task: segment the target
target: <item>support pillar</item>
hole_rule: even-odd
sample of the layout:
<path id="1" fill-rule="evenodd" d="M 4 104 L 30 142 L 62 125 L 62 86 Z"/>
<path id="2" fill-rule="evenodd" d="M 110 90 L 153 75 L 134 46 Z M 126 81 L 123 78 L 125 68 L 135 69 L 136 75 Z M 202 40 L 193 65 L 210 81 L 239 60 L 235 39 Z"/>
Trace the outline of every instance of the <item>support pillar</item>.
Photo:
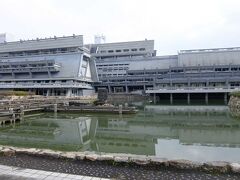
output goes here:
<path id="1" fill-rule="evenodd" d="M 22 104 L 20 107 L 20 120 L 23 120 L 24 116 L 24 106 Z"/>
<path id="2" fill-rule="evenodd" d="M 125 87 L 126 91 L 127 94 L 129 91 L 127 84 Z"/>
<path id="3" fill-rule="evenodd" d="M 50 96 L 50 89 L 47 89 L 47 91 L 46 96 Z"/>
<path id="4" fill-rule="evenodd" d="M 224 103 L 226 106 L 228 102 L 227 99 L 227 93 L 224 93 Z"/>
<path id="5" fill-rule="evenodd" d="M 205 96 L 205 104 L 208 105 L 208 93 L 206 93 Z"/>
<path id="6" fill-rule="evenodd" d="M 110 84 L 108 87 L 108 92 L 111 93 L 112 93 Z"/>
<path id="7" fill-rule="evenodd" d="M 122 113 L 123 106 L 121 105 L 119 105 L 119 114 L 123 114 Z"/>
<path id="8" fill-rule="evenodd" d="M 57 104 L 54 104 L 54 113 L 57 113 Z"/>
<path id="9" fill-rule="evenodd" d="M 190 93 L 188 93 L 187 96 L 187 102 L 189 106 L 190 104 Z"/>
<path id="10" fill-rule="evenodd" d="M 170 103 L 172 106 L 173 102 L 173 95 L 174 94 L 170 93 Z"/>
<path id="11" fill-rule="evenodd" d="M 66 95 L 67 97 L 71 97 L 72 95 L 72 89 L 70 88 L 71 89 L 67 89 L 67 94 Z"/>
<path id="12" fill-rule="evenodd" d="M 155 105 L 156 103 L 156 93 L 154 93 L 153 96 L 153 101 Z"/>

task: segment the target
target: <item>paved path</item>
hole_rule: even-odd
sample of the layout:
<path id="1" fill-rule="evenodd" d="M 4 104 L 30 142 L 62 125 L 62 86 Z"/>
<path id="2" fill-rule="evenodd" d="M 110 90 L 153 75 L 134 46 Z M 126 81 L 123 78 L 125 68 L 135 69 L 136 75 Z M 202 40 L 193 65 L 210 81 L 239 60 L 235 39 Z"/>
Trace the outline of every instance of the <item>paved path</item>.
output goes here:
<path id="1" fill-rule="evenodd" d="M 42 157 L 30 155 L 20 154 L 15 155 L 17 156 L 0 156 L 0 164 L 8 166 L 20 167 L 11 172 L 17 172 L 17 169 L 21 169 L 21 168 L 41 170 L 40 172 L 50 171 L 54 172 L 53 175 L 62 174 L 67 175 L 71 174 L 78 175 L 78 177 L 86 176 L 95 177 L 112 179 L 116 180 L 157 180 L 161 179 L 166 180 L 184 180 L 188 179 L 195 180 L 240 180 L 240 174 L 226 174 L 208 173 L 200 171 L 192 170 L 181 170 L 173 168 L 168 167 L 150 166 L 140 166 L 132 164 L 115 164 L 107 162 L 97 161 L 93 162 L 86 160 L 79 160 L 59 159 L 47 157 Z M 11 177 L 0 177 L 0 180 L 6 179 L 7 180 L 11 180 Z"/>
<path id="2" fill-rule="evenodd" d="M 3 180 L 107 180 L 109 179 L 88 176 L 74 175 L 70 174 L 62 173 L 47 171 L 38 170 L 22 168 L 10 166 L 0 165 L 0 179 Z"/>

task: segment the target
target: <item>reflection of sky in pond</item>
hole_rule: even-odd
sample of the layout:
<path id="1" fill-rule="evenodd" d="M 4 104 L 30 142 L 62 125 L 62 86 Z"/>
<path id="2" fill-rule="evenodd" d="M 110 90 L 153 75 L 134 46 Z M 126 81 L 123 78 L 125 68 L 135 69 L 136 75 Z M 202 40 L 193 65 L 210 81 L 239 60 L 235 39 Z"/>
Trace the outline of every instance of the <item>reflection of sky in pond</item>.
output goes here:
<path id="1" fill-rule="evenodd" d="M 158 138 L 157 143 L 155 146 L 156 152 L 156 156 L 162 157 L 170 159 L 185 159 L 195 161 L 223 161 L 240 162 L 239 156 L 240 150 L 239 148 L 221 147 L 208 146 L 192 145 L 184 145 L 180 144 L 178 140 L 163 139 L 159 139 Z"/>

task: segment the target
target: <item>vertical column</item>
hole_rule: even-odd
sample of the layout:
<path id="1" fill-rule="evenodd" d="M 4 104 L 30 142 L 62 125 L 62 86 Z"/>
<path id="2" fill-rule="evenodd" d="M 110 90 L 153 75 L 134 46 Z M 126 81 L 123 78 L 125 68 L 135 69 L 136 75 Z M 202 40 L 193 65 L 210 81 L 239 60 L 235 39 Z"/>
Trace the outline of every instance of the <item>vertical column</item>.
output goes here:
<path id="1" fill-rule="evenodd" d="M 67 97 L 71 97 L 72 95 L 72 89 L 70 88 L 68 89 L 67 90 L 67 94 L 66 95 Z"/>
<path id="2" fill-rule="evenodd" d="M 227 93 L 224 93 L 224 103 L 226 106 L 228 102 L 227 99 Z"/>
<path id="3" fill-rule="evenodd" d="M 173 95 L 174 94 L 170 93 L 170 103 L 172 106 L 173 102 Z"/>
<path id="4" fill-rule="evenodd" d="M 155 105 L 156 103 L 156 93 L 154 93 L 153 96 L 153 101 Z"/>
<path id="5" fill-rule="evenodd" d="M 187 96 L 187 102 L 189 106 L 190 104 L 190 93 L 188 93 Z"/>
<path id="6" fill-rule="evenodd" d="M 111 88 L 110 84 L 109 86 L 108 84 L 108 89 L 109 93 L 112 93 Z"/>
<path id="7" fill-rule="evenodd" d="M 54 113 L 57 113 L 57 104 L 54 104 Z"/>
<path id="8" fill-rule="evenodd" d="M 206 93 L 205 96 L 205 104 L 208 105 L 208 93 Z"/>
<path id="9" fill-rule="evenodd" d="M 127 84 L 125 87 L 126 91 L 124 92 L 128 93 L 129 92 Z"/>
<path id="10" fill-rule="evenodd" d="M 15 114 L 13 110 L 13 108 L 9 108 L 9 112 L 12 116 L 12 122 L 15 122 L 16 118 L 15 119 Z M 4 120 L 2 123 L 4 124 Z"/>
<path id="11" fill-rule="evenodd" d="M 119 114 L 123 114 L 122 113 L 123 106 L 121 105 L 119 105 Z"/>
<path id="12" fill-rule="evenodd" d="M 24 106 L 22 104 L 20 107 L 20 120 L 23 120 L 24 116 Z"/>
<path id="13" fill-rule="evenodd" d="M 50 96 L 50 89 L 47 89 L 47 91 L 46 96 Z"/>

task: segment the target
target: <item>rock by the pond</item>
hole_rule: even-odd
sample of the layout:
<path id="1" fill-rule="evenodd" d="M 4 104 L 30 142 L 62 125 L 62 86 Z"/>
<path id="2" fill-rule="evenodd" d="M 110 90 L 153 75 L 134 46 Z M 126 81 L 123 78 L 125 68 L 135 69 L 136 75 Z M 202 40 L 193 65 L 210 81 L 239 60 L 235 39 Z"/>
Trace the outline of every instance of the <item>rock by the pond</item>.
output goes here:
<path id="1" fill-rule="evenodd" d="M 15 154 L 15 150 L 9 149 L 4 149 L 0 152 L 2 152 L 4 156 L 14 156 Z"/>
<path id="2" fill-rule="evenodd" d="M 62 152 L 55 151 L 49 150 L 44 150 L 39 153 L 39 154 L 48 156 L 56 158 L 60 158 L 62 153 Z"/>
<path id="3" fill-rule="evenodd" d="M 76 158 L 78 160 L 84 160 L 86 156 L 85 154 L 81 152 L 77 152 L 76 155 L 75 159 Z"/>
<path id="4" fill-rule="evenodd" d="M 90 154 L 88 155 L 87 155 L 84 157 L 88 160 L 92 161 L 96 161 L 98 159 L 99 155 L 95 154 Z"/>
<path id="5" fill-rule="evenodd" d="M 129 162 L 129 158 L 126 156 L 115 156 L 114 159 L 115 162 L 124 163 L 128 163 Z"/>
<path id="6" fill-rule="evenodd" d="M 76 153 L 72 152 L 67 152 L 62 154 L 61 153 L 61 157 L 71 159 L 76 159 Z"/>
<path id="7" fill-rule="evenodd" d="M 139 165 L 144 165 L 149 164 L 150 160 L 145 156 L 134 156 L 130 158 L 130 161 L 135 163 Z"/>
<path id="8" fill-rule="evenodd" d="M 102 154 L 104 155 L 100 155 L 97 159 L 97 160 L 102 161 L 109 161 L 114 160 L 114 159 L 113 155 L 112 155 Z"/>
<path id="9" fill-rule="evenodd" d="M 220 161 L 215 161 L 211 162 L 208 162 L 203 164 L 203 166 L 202 166 L 204 170 L 211 171 L 215 171 L 223 173 L 229 172 L 231 168 L 229 163 L 228 162 Z"/>
<path id="10" fill-rule="evenodd" d="M 201 167 L 202 165 L 202 163 L 190 161 L 188 160 L 183 160 L 179 159 L 181 160 L 172 160 L 168 161 L 169 166 L 170 166 L 180 169 L 196 169 Z"/>
<path id="11" fill-rule="evenodd" d="M 230 165 L 232 172 L 239 173 L 240 173 L 240 164 L 238 163 L 231 163 Z"/>
<path id="12" fill-rule="evenodd" d="M 167 158 L 162 158 L 154 156 L 149 156 L 150 162 L 154 164 L 159 165 L 169 166 L 169 163 Z"/>

